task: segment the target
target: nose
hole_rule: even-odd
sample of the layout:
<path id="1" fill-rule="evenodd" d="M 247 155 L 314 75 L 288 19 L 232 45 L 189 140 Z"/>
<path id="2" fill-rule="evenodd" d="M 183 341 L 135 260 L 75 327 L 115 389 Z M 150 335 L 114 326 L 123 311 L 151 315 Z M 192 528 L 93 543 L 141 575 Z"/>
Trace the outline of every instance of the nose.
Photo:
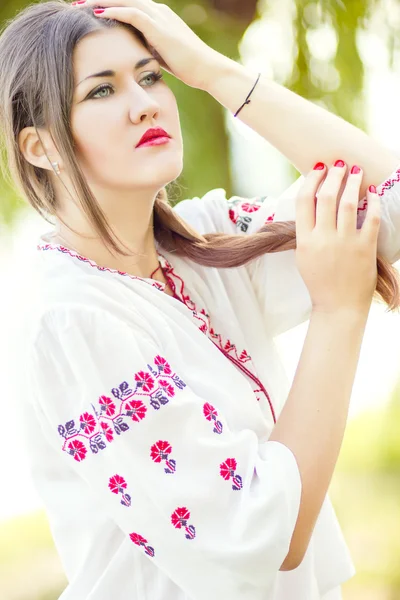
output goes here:
<path id="1" fill-rule="evenodd" d="M 158 119 L 160 109 L 160 105 L 148 91 L 138 84 L 133 83 L 133 88 L 130 97 L 130 110 L 129 110 L 131 122 L 137 124 L 147 120 L 149 121 Z"/>

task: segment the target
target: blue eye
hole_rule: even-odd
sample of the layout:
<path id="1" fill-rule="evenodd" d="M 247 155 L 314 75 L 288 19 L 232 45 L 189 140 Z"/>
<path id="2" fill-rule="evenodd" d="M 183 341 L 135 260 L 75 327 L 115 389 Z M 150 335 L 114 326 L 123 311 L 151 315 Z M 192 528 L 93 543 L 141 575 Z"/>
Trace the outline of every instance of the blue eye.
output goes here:
<path id="1" fill-rule="evenodd" d="M 99 86 L 88 95 L 87 99 L 105 98 L 109 96 L 108 94 L 98 95 L 105 90 L 113 90 L 113 87 L 109 84 L 102 84 Z M 153 85 L 163 78 L 162 72 L 157 73 L 153 72 L 144 77 L 141 81 L 141 83 L 146 80 L 151 80 L 150 85 Z M 146 86 L 147 88 L 147 83 Z"/>
<path id="2" fill-rule="evenodd" d="M 111 85 L 109 84 L 103 84 L 99 86 L 89 94 L 88 99 L 91 99 L 96 97 L 97 96 L 99 98 L 104 98 L 108 96 L 104 95 L 98 96 L 98 94 L 104 90 L 111 89 L 113 89 Z"/>
<path id="3" fill-rule="evenodd" d="M 162 72 L 157 72 L 159 73 L 152 72 L 141 80 L 142 81 L 151 78 L 153 83 L 154 85 L 155 83 L 163 78 L 163 76 Z"/>

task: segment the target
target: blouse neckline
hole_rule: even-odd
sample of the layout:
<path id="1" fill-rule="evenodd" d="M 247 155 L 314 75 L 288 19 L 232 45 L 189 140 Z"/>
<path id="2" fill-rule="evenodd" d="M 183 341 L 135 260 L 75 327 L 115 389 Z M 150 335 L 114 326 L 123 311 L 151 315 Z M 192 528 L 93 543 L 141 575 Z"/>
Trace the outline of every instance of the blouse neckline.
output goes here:
<path id="1" fill-rule="evenodd" d="M 57 251 L 70 256 L 74 259 L 86 263 L 93 268 L 103 272 L 108 272 L 135 280 L 141 280 L 164 292 L 166 288 L 166 283 L 150 278 L 146 278 L 132 275 L 126 272 L 117 270 L 109 267 L 105 267 L 98 264 L 93 260 L 81 255 L 77 252 L 58 243 L 47 241 L 52 232 L 48 232 L 40 236 L 37 246 L 37 250 L 42 251 Z M 158 250 L 156 250 L 157 256 L 163 273 L 168 282 L 168 273 L 173 272 L 173 267 L 162 253 Z"/>

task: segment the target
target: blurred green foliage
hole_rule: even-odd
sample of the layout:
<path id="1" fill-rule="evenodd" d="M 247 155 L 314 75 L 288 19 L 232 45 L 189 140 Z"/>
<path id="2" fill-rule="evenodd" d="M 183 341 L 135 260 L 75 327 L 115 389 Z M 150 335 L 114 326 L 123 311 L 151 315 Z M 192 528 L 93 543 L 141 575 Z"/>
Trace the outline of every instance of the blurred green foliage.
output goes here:
<path id="1" fill-rule="evenodd" d="M 207 93 L 188 87 L 179 80 L 165 72 L 166 80 L 176 95 L 180 112 L 184 142 L 185 156 L 184 170 L 178 182 L 184 197 L 190 197 L 203 194 L 210 189 L 223 186 L 231 194 L 228 141 L 224 121 L 224 108 L 220 105 Z M 256 14 L 257 0 L 246 0 L 246 3 L 224 2 L 220 0 L 197 0 L 191 5 L 185 0 L 170 0 L 168 3 L 208 45 L 225 55 L 235 60 L 239 59 L 238 44 L 248 26 Z M 7 184 L 1 186 L 2 200 L 0 207 L 0 217 L 11 227 L 22 205 Z M 13 17 L 24 6 L 31 3 L 19 0 L 9 0 L 0 4 L 0 22 Z"/>
<path id="2" fill-rule="evenodd" d="M 374 10 L 385 7 L 386 0 L 292 0 L 292 10 L 288 12 L 288 23 L 293 18 L 294 43 L 293 54 L 293 69 L 285 84 L 300 95 L 319 103 L 358 126 L 365 127 L 363 97 L 364 67 L 360 57 L 357 42 L 358 31 L 369 27 Z M 207 93 L 190 88 L 175 78 L 166 74 L 166 79 L 176 95 L 180 109 L 185 149 L 185 163 L 183 172 L 178 181 L 182 196 L 173 200 L 202 195 L 214 187 L 226 188 L 228 196 L 232 193 L 228 143 L 224 120 L 224 109 Z M 169 4 L 201 38 L 218 51 L 236 60 L 239 58 L 238 44 L 250 23 L 258 17 L 268 18 L 268 11 L 277 4 L 272 0 L 201 0 L 169 0 Z M 337 50 L 333 57 L 326 61 L 318 60 L 312 55 L 308 39 L 308 33 L 324 25 L 331 27 L 337 36 Z M 1 189 L 0 218 L 11 226 L 22 205 L 9 187 L 4 184 Z M 24 0 L 3 0 L 0 6 L 0 23 L 16 15 L 20 8 L 29 4 Z M 399 25 L 388 12 L 383 30 L 393 56 L 397 42 Z"/>
<path id="3" fill-rule="evenodd" d="M 357 419 L 349 424 L 343 444 L 340 465 L 341 470 L 345 473 L 356 472 L 362 474 L 379 473 L 383 475 L 393 475 L 398 477 L 400 484 L 400 385 L 394 389 L 392 398 L 385 410 L 377 409 L 364 412 Z"/>

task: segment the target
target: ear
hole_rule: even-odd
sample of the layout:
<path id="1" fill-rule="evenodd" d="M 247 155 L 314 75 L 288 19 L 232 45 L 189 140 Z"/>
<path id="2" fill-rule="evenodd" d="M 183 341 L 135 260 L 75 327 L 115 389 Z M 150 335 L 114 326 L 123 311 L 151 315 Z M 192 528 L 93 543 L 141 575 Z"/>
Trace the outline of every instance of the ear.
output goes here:
<path id="1" fill-rule="evenodd" d="M 20 132 L 18 140 L 20 150 L 26 160 L 31 164 L 37 167 L 52 171 L 53 169 L 51 162 L 58 161 L 60 165 L 60 159 L 50 135 L 46 130 L 36 128 L 31 126 L 25 128 Z"/>

